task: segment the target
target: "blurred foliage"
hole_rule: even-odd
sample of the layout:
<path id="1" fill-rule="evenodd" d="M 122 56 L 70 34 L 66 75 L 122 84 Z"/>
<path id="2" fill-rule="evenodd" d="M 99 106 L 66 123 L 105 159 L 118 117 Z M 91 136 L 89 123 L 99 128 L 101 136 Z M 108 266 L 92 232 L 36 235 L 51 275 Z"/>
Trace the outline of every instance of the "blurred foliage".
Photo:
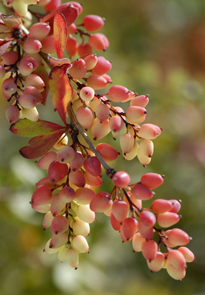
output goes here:
<path id="1" fill-rule="evenodd" d="M 28 204 L 35 186 L 34 185 L 43 175 L 34 162 L 21 158 L 16 151 L 27 143 L 27 139 L 17 138 L 8 131 L 9 125 L 4 116 L 7 103 L 1 95 L 0 122 L 1 139 L 0 146 L 1 163 L 0 168 L 0 249 L 1 253 L 0 266 L 0 293 L 6 295 L 48 295 L 66 294 L 113 295 L 117 294 L 124 295 L 144 294 L 175 295 L 205 295 L 205 237 L 204 202 L 205 180 L 205 127 L 204 123 L 205 111 L 205 2 L 198 0 L 193 1 L 189 0 L 126 0 L 110 1 L 80 0 L 84 8 L 83 14 L 97 14 L 106 18 L 105 27 L 100 31 L 107 35 L 110 41 L 110 49 L 102 55 L 113 62 L 113 68 L 110 73 L 114 83 L 123 85 L 141 94 L 150 93 L 150 102 L 147 107 L 148 113 L 146 121 L 159 125 L 164 130 L 161 136 L 154 141 L 155 152 L 150 165 L 144 169 L 136 160 L 127 163 L 122 159 L 113 164 L 116 169 L 125 169 L 131 173 L 133 180 L 138 181 L 143 173 L 151 171 L 165 174 L 165 181 L 161 188 L 156 189 L 156 197 L 182 199 L 180 227 L 189 233 L 193 238 L 189 246 L 196 256 L 195 262 L 188 266 L 186 278 L 181 282 L 175 281 L 169 277 L 165 271 L 151 274 L 141 254 L 133 254 L 131 244 L 127 243 L 122 244 L 119 234 L 113 231 L 106 216 L 97 216 L 98 221 L 91 225 L 91 234 L 88 238 L 91 250 L 89 255 L 81 254 L 79 269 L 75 271 L 65 264 L 59 263 L 55 255 L 44 254 L 42 250 L 50 235 L 49 231 L 42 232 L 42 214 L 33 212 Z M 48 111 L 41 108 L 41 118 L 48 119 L 54 114 L 48 112 L 53 109 L 48 101 Z M 119 149 L 118 142 L 114 145 Z M 109 189 L 109 181 L 106 189 Z"/>

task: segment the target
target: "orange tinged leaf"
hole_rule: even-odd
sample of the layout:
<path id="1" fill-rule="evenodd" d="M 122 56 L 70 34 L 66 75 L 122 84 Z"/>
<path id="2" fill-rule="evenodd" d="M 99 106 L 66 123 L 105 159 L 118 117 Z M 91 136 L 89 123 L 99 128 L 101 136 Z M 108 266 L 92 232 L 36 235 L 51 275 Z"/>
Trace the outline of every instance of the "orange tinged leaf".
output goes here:
<path id="1" fill-rule="evenodd" d="M 60 59 L 63 57 L 63 53 L 66 45 L 67 37 L 67 26 L 65 18 L 63 14 L 59 13 L 57 13 L 54 18 L 54 43 L 56 52 L 59 59 Z"/>
<path id="2" fill-rule="evenodd" d="M 67 71 L 69 67 L 70 69 L 71 64 L 63 64 L 62 66 L 58 66 L 53 68 L 50 73 L 49 76 L 49 84 L 52 94 L 55 107 L 58 112 L 60 117 L 65 124 L 67 124 L 66 121 L 66 112 L 69 105 L 72 99 L 73 93 L 73 89 L 71 84 L 67 76 Z"/>
<path id="3" fill-rule="evenodd" d="M 43 135 L 37 136 L 31 139 L 28 144 L 30 145 L 21 148 L 20 151 L 19 151 L 22 156 L 29 159 L 33 159 L 41 157 L 43 155 L 51 149 L 53 145 L 57 142 L 64 132 L 64 131 L 60 130 L 62 131 L 57 131 L 53 132 Z"/>
<path id="4" fill-rule="evenodd" d="M 65 132 L 65 127 L 59 125 L 48 121 L 40 120 L 36 122 L 28 120 L 29 119 L 21 119 L 11 125 L 10 127 L 10 131 L 16 135 L 26 137 L 30 137 L 44 135 L 53 132 L 61 130 L 64 132 Z"/>
<path id="5" fill-rule="evenodd" d="M 69 64 L 71 63 L 70 59 L 66 58 L 64 58 L 60 59 L 49 56 L 49 61 L 52 66 L 52 67 L 64 65 L 62 64 Z"/>

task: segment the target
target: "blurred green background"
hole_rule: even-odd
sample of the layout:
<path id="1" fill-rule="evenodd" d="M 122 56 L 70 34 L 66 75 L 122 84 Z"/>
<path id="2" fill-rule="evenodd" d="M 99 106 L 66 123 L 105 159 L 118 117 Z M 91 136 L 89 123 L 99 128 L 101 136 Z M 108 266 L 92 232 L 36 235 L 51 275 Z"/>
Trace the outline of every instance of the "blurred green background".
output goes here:
<path id="1" fill-rule="evenodd" d="M 131 173 L 133 180 L 138 181 L 143 174 L 150 171 L 165 174 L 165 183 L 156 190 L 156 197 L 169 199 L 173 198 L 182 200 L 182 218 L 177 226 L 187 231 L 193 239 L 188 246 L 196 255 L 196 261 L 188 265 L 186 278 L 180 282 L 171 279 L 164 270 L 153 274 L 149 271 L 141 254 L 133 254 L 131 243 L 122 244 L 119 234 L 113 231 L 106 216 L 97 215 L 98 221 L 91 225 L 91 234 L 88 238 L 90 246 L 90 254 L 81 254 L 78 271 L 73 270 L 65 263 L 59 263 L 56 256 L 43 253 L 42 249 L 50 236 L 49 230 L 43 233 L 42 226 L 43 214 L 35 213 L 30 207 L 29 202 L 37 181 L 44 176 L 33 161 L 24 159 L 18 154 L 18 149 L 27 144 L 27 139 L 14 137 L 9 131 L 9 124 L 5 118 L 4 113 L 7 103 L 4 98 L 0 98 L 0 130 L 1 134 L 0 149 L 0 268 L 0 295 L 55 295 L 59 294 L 98 295 L 104 294 L 113 295 L 155 294 L 160 295 L 205 295 L 205 214 L 205 127 L 204 123 L 205 107 L 205 1 L 179 0 L 117 0 L 81 0 L 84 10 L 77 24 L 85 14 L 97 14 L 106 18 L 105 27 L 100 31 L 107 35 L 110 41 L 110 46 L 106 53 L 97 53 L 104 55 L 108 60 L 112 60 L 113 67 L 110 73 L 114 84 L 120 84 L 140 94 L 150 94 L 150 102 L 147 107 L 148 114 L 146 120 L 163 128 L 162 135 L 154 141 L 155 152 L 150 165 L 145 168 L 136 160 L 126 163 L 123 159 L 114 164 L 116 169 L 125 169 Z M 47 119 L 51 116 L 46 109 L 41 108 L 41 119 Z M 119 149 L 118 142 L 114 145 Z"/>

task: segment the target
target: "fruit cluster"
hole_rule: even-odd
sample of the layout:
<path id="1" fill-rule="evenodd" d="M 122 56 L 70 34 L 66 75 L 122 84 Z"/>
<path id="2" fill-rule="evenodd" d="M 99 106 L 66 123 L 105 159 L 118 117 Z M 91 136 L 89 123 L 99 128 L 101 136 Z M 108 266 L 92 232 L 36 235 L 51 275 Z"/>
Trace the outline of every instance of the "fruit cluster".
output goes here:
<path id="1" fill-rule="evenodd" d="M 79 3 L 72 1 L 61 5 L 60 1 L 52 0 L 45 0 L 38 2 L 47 14 L 43 16 L 27 10 L 29 4 L 35 4 L 37 1 L 19 1 L 15 0 L 4 3 L 11 11 L 11 15 L 0 15 L 0 36 L 4 38 L 0 42 L 0 78 L 4 79 L 2 87 L 3 96 L 12 103 L 6 110 L 6 116 L 11 125 L 10 129 L 15 135 L 32 137 L 28 145 L 19 150 L 24 157 L 31 159 L 37 159 L 37 165 L 42 169 L 48 170 L 48 175 L 38 182 L 30 202 L 33 209 L 44 214 L 43 229 L 50 228 L 52 236 L 46 244 L 45 249 L 47 253 L 58 253 L 58 260 L 67 261 L 70 266 L 76 268 L 79 261 L 79 254 L 89 252 L 89 246 L 85 237 L 90 233 L 90 224 L 96 220 L 95 213 L 100 211 L 109 217 L 112 228 L 119 232 L 123 243 L 132 240 L 133 251 L 142 253 L 151 271 L 158 271 L 164 267 L 172 278 L 179 280 L 184 278 L 186 271 L 186 263 L 194 261 L 194 255 L 186 246 L 190 240 L 189 234 L 178 228 L 167 229 L 179 221 L 180 202 L 176 200 L 155 199 L 149 207 L 142 207 L 142 201 L 153 199 L 153 190 L 163 183 L 163 176 L 156 173 L 145 173 L 138 183 L 130 184 L 130 175 L 124 171 L 116 171 L 107 164 L 116 160 L 119 154 L 113 146 L 105 142 L 98 143 L 97 139 L 103 139 L 111 132 L 114 139 L 119 138 L 122 155 L 127 161 L 137 157 L 144 166 L 149 165 L 154 149 L 153 140 L 161 134 L 161 128 L 151 123 L 142 124 L 146 117 L 147 112 L 145 108 L 149 101 L 148 95 L 140 95 L 120 85 L 112 85 L 104 95 L 97 92 L 112 83 L 111 77 L 107 74 L 113 65 L 103 56 L 98 56 L 92 51 L 105 51 L 109 46 L 109 41 L 103 33 L 95 33 L 104 26 L 104 19 L 96 15 L 86 15 L 78 26 L 74 23 L 83 9 Z M 51 90 L 53 106 L 64 124 L 63 126 L 48 121 L 40 120 L 37 105 L 46 103 L 49 90 Z M 112 192 L 100 191 L 103 170 L 112 181 L 113 187 Z M 32 13 L 40 22 L 31 25 Z M 116 104 L 130 102 L 126 110 Z M 58 58 L 50 57 L 51 53 L 56 53 Z"/>

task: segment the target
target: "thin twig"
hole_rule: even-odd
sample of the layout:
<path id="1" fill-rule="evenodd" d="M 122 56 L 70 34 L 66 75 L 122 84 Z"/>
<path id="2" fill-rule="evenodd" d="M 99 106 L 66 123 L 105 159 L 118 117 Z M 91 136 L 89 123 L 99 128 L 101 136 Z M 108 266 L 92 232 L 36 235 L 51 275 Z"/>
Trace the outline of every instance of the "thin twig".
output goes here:
<path id="1" fill-rule="evenodd" d="M 81 126 L 77 120 L 71 105 L 68 108 L 68 115 L 70 119 L 72 125 L 72 123 L 75 125 L 79 132 L 82 136 L 90 148 L 101 163 L 105 170 L 106 170 L 106 175 L 107 173 L 108 177 L 112 178 L 116 171 L 107 164 L 97 150 L 89 138 L 87 134 L 86 134 Z"/>

